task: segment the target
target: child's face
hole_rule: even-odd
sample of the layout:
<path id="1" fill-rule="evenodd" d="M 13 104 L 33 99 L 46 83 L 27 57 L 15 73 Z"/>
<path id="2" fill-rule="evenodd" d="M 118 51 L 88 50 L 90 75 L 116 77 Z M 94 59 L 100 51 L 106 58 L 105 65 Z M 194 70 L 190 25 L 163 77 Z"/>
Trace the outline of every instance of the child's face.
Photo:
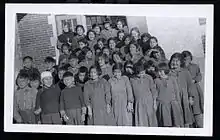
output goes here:
<path id="1" fill-rule="evenodd" d="M 37 89 L 40 85 L 40 81 L 38 80 L 32 80 L 34 81 L 30 81 L 30 85 L 32 88 L 36 88 Z"/>
<path id="2" fill-rule="evenodd" d="M 188 66 L 191 62 L 191 58 L 192 57 L 189 56 L 185 57 L 183 61 L 185 66 Z"/>
<path id="3" fill-rule="evenodd" d="M 146 36 L 144 37 L 143 38 L 143 42 L 145 42 L 145 43 L 150 39 Z"/>
<path id="4" fill-rule="evenodd" d="M 113 55 L 113 59 L 116 63 L 120 63 L 121 61 L 121 59 L 119 55 L 115 54 Z"/>
<path id="5" fill-rule="evenodd" d="M 102 41 L 98 41 L 98 47 L 102 49 L 104 47 L 104 43 Z"/>
<path id="6" fill-rule="evenodd" d="M 108 57 L 110 54 L 110 53 L 109 49 L 104 49 L 103 52 L 104 55 L 105 53 Z"/>
<path id="7" fill-rule="evenodd" d="M 94 40 L 95 39 L 95 35 L 94 32 L 89 32 L 88 35 L 89 40 Z"/>
<path id="8" fill-rule="evenodd" d="M 145 72 L 147 71 L 143 70 L 138 73 L 138 77 L 142 77 L 147 73 Z"/>
<path id="9" fill-rule="evenodd" d="M 84 81 L 86 73 L 81 73 L 80 71 L 79 75 L 79 79 L 80 81 Z"/>
<path id="10" fill-rule="evenodd" d="M 96 69 L 94 68 L 90 70 L 90 76 L 92 80 L 96 80 L 98 78 L 98 74 Z"/>
<path id="11" fill-rule="evenodd" d="M 80 27 L 78 27 L 77 30 L 77 34 L 81 36 L 82 34 L 83 36 L 83 29 Z"/>
<path id="12" fill-rule="evenodd" d="M 98 60 L 99 66 L 101 66 L 105 65 L 105 61 L 103 57 L 99 57 Z"/>
<path id="13" fill-rule="evenodd" d="M 117 24 L 117 28 L 119 29 L 123 29 L 123 25 L 121 21 L 118 21 Z"/>
<path id="14" fill-rule="evenodd" d="M 130 52 L 131 54 L 135 54 L 137 51 L 137 49 L 135 45 L 133 44 L 131 44 L 129 50 L 130 48 Z"/>
<path id="15" fill-rule="evenodd" d="M 22 89 L 28 86 L 29 82 L 30 81 L 26 78 L 18 78 L 17 81 L 18 87 Z"/>
<path id="16" fill-rule="evenodd" d="M 96 34 L 100 34 L 101 31 L 99 27 L 97 25 L 94 29 L 94 30 Z"/>
<path id="17" fill-rule="evenodd" d="M 79 42 L 79 48 L 82 49 L 87 46 L 86 45 L 86 44 L 82 42 Z"/>
<path id="18" fill-rule="evenodd" d="M 116 44 L 114 40 L 110 40 L 109 43 L 109 48 L 112 50 L 114 50 L 116 46 Z"/>
<path id="19" fill-rule="evenodd" d="M 69 48 L 67 46 L 63 46 L 63 50 L 62 50 L 64 54 L 69 54 Z"/>
<path id="20" fill-rule="evenodd" d="M 121 70 L 117 69 L 115 69 L 113 73 L 114 77 L 118 79 L 120 79 L 122 74 Z"/>
<path id="21" fill-rule="evenodd" d="M 24 69 L 25 68 L 30 69 L 32 66 L 32 61 L 29 59 L 25 59 L 23 62 Z"/>
<path id="22" fill-rule="evenodd" d="M 112 27 L 110 27 L 110 23 L 105 23 L 104 27 L 106 27 L 104 28 L 108 30 Z"/>
<path id="23" fill-rule="evenodd" d="M 67 59 L 65 58 L 61 60 L 60 63 L 61 65 L 65 65 L 67 63 Z"/>
<path id="24" fill-rule="evenodd" d="M 180 61 L 178 58 L 173 58 L 171 61 L 170 66 L 171 64 L 171 69 L 179 69 L 180 67 L 181 62 Z"/>
<path id="25" fill-rule="evenodd" d="M 61 81 L 63 78 L 63 74 L 67 71 L 61 70 L 58 72 L 58 76 Z"/>
<path id="26" fill-rule="evenodd" d="M 44 79 L 43 77 L 42 83 L 43 81 L 43 85 L 47 87 L 51 87 L 53 83 L 53 77 L 45 77 Z"/>
<path id="27" fill-rule="evenodd" d="M 161 57 L 160 53 L 158 52 L 156 53 L 154 53 L 154 57 L 157 59 L 160 59 Z"/>
<path id="28" fill-rule="evenodd" d="M 47 70 L 51 70 L 55 64 L 51 62 L 47 62 L 45 63 Z"/>
<path id="29" fill-rule="evenodd" d="M 72 76 L 67 76 L 69 77 L 65 77 L 63 80 L 63 81 L 67 88 L 68 87 L 72 87 L 70 86 L 74 85 L 74 77 Z"/>
<path id="30" fill-rule="evenodd" d="M 158 73 L 159 77 L 162 78 L 167 78 L 167 76 L 164 71 L 165 70 L 159 70 Z"/>
<path id="31" fill-rule="evenodd" d="M 125 45 L 129 45 L 130 41 L 129 37 L 128 39 L 127 37 L 125 40 Z"/>
<path id="32" fill-rule="evenodd" d="M 120 41 L 122 41 L 125 34 L 123 33 L 119 33 L 119 36 L 118 37 Z"/>
<path id="33" fill-rule="evenodd" d="M 64 33 L 65 32 L 69 32 L 69 29 L 67 25 L 66 24 L 63 28 Z"/>
<path id="34" fill-rule="evenodd" d="M 91 59 L 93 57 L 93 53 L 90 51 L 88 51 L 86 55 L 87 58 Z"/>
<path id="35" fill-rule="evenodd" d="M 75 67 L 78 63 L 78 59 L 74 58 L 70 59 L 69 60 L 69 64 L 72 66 L 70 67 Z"/>
<path id="36" fill-rule="evenodd" d="M 155 39 L 150 39 L 150 47 L 152 48 L 156 46 L 157 46 L 158 43 L 157 42 Z"/>
<path id="37" fill-rule="evenodd" d="M 140 34 L 136 31 L 134 29 L 131 33 L 132 37 L 135 37 L 133 38 L 138 39 L 139 35 Z"/>

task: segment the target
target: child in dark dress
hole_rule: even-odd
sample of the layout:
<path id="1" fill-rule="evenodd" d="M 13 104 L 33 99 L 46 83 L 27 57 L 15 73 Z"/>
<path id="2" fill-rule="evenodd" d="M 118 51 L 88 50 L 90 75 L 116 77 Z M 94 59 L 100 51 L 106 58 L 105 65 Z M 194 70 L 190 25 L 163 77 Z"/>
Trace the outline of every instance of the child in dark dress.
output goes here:
<path id="1" fill-rule="evenodd" d="M 195 120 L 196 127 L 202 128 L 203 126 L 203 119 L 204 101 L 203 92 L 199 84 L 202 79 L 202 75 L 200 71 L 200 69 L 198 65 L 194 63 L 192 63 L 193 57 L 191 52 L 187 51 L 183 51 L 182 53 L 183 57 L 183 67 L 189 71 L 192 77 L 193 88 L 194 94 L 194 103 L 192 107 L 193 108 L 193 112 Z"/>
<path id="2" fill-rule="evenodd" d="M 119 30 L 117 34 L 117 43 L 116 48 L 120 48 L 119 49 L 123 46 L 124 46 L 124 40 L 125 34 L 123 30 Z"/>
<path id="3" fill-rule="evenodd" d="M 39 75 L 40 75 L 40 73 L 38 69 L 33 67 L 33 58 L 29 56 L 25 56 L 23 59 L 23 69 L 21 69 L 19 73 L 27 73 L 30 77 L 31 74 L 35 73 Z"/>
<path id="4" fill-rule="evenodd" d="M 145 52 L 147 52 L 150 48 L 150 41 L 149 43 L 151 36 L 149 33 L 143 33 L 141 36 L 140 46 L 141 46 L 143 54 L 145 54 Z"/>
<path id="5" fill-rule="evenodd" d="M 67 42 L 66 44 L 62 44 L 61 49 L 62 54 L 59 56 L 59 62 L 64 59 L 68 59 L 69 55 L 70 56 L 72 49 L 71 51 L 71 47 Z"/>
<path id="6" fill-rule="evenodd" d="M 127 76 L 129 79 L 133 78 L 134 76 L 134 69 L 133 62 L 131 61 L 126 61 L 124 65 L 124 71 L 123 75 Z"/>
<path id="7" fill-rule="evenodd" d="M 83 89 L 84 85 L 89 79 L 88 75 L 88 71 L 87 67 L 83 66 L 81 66 L 78 71 L 79 72 L 75 75 L 75 79 L 76 85 L 82 87 L 82 91 Z"/>
<path id="8" fill-rule="evenodd" d="M 66 88 L 62 90 L 60 100 L 60 113 L 62 118 L 63 118 L 67 125 L 79 125 L 84 124 L 85 119 L 86 109 L 83 98 L 83 94 L 82 89 L 80 86 L 76 86 L 75 84 L 75 80 L 73 74 L 70 72 L 65 72 L 63 76 L 64 83 L 66 86 Z"/>

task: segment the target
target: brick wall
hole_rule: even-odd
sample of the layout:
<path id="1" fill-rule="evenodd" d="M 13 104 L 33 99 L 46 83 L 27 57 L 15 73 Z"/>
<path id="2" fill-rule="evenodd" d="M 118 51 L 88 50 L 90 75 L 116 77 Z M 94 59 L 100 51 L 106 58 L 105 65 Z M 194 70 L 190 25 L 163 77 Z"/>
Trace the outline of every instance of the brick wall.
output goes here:
<path id="1" fill-rule="evenodd" d="M 45 57 L 50 56 L 55 57 L 56 53 L 55 54 L 55 49 L 51 44 L 50 39 L 53 35 L 52 26 L 51 24 L 48 24 L 48 16 L 50 15 L 38 14 L 28 14 L 25 16 L 19 21 L 18 26 L 18 30 L 20 42 L 20 49 L 22 57 L 23 57 L 28 55 L 33 57 L 34 61 L 34 66 L 37 67 L 40 71 L 44 70 L 44 65 L 43 61 Z"/>

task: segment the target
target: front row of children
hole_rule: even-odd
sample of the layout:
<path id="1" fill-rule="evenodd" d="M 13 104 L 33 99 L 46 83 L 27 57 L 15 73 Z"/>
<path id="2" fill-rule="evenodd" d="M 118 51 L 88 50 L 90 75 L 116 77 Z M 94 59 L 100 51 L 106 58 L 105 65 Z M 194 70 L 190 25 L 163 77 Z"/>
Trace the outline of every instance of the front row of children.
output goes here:
<path id="1" fill-rule="evenodd" d="M 198 83 L 201 81 L 201 74 L 197 65 L 192 63 L 192 56 L 187 50 L 182 53 L 174 53 L 171 57 L 169 64 L 162 62 L 157 65 L 156 70 L 158 76 L 155 78 L 146 73 L 146 68 L 150 67 L 141 61 L 134 66 L 126 62 L 124 69 L 122 63 L 115 63 L 112 68 L 112 75 L 109 80 L 99 77 L 103 74 L 101 68 L 94 65 L 90 67 L 88 71 L 85 67 L 81 67 L 77 73 L 79 80 L 63 66 L 58 69 L 58 78 L 61 80 L 54 85 L 54 77 L 51 71 L 43 71 L 39 80 L 35 74 L 29 77 L 28 72 L 21 72 L 16 80 L 18 87 L 15 93 L 14 100 L 14 118 L 17 123 L 28 123 L 32 124 L 36 123 L 49 124 L 86 125 L 140 126 L 157 127 L 203 127 L 203 97 L 202 92 Z M 83 81 L 88 73 L 89 80 Z M 43 87 L 39 89 L 39 82 L 42 82 Z M 184 66 L 181 66 L 183 61 Z"/>

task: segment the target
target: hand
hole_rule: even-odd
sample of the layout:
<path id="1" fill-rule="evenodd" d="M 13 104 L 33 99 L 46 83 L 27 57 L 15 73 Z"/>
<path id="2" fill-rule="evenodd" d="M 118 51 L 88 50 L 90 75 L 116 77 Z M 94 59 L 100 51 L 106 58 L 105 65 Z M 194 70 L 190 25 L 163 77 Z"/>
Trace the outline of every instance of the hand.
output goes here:
<path id="1" fill-rule="evenodd" d="M 63 114 L 63 118 L 65 122 L 68 122 L 69 121 L 69 117 L 65 114 L 64 116 Z"/>
<path id="2" fill-rule="evenodd" d="M 88 116 L 91 120 L 92 116 L 92 110 L 90 106 L 86 107 L 88 108 Z"/>
<path id="3" fill-rule="evenodd" d="M 81 117 L 81 122 L 84 122 L 85 120 L 85 114 L 82 114 Z"/>
<path id="4" fill-rule="evenodd" d="M 133 105 L 130 101 L 127 106 L 127 111 L 129 112 L 133 112 Z"/>
<path id="5" fill-rule="evenodd" d="M 34 114 L 39 115 L 42 110 L 41 109 L 40 107 L 39 110 L 38 108 L 35 112 L 34 110 Z"/>
<path id="6" fill-rule="evenodd" d="M 189 97 L 189 104 L 192 106 L 194 103 L 193 97 Z"/>
<path id="7" fill-rule="evenodd" d="M 110 113 L 111 111 L 111 107 L 108 103 L 107 105 L 107 113 Z"/>

